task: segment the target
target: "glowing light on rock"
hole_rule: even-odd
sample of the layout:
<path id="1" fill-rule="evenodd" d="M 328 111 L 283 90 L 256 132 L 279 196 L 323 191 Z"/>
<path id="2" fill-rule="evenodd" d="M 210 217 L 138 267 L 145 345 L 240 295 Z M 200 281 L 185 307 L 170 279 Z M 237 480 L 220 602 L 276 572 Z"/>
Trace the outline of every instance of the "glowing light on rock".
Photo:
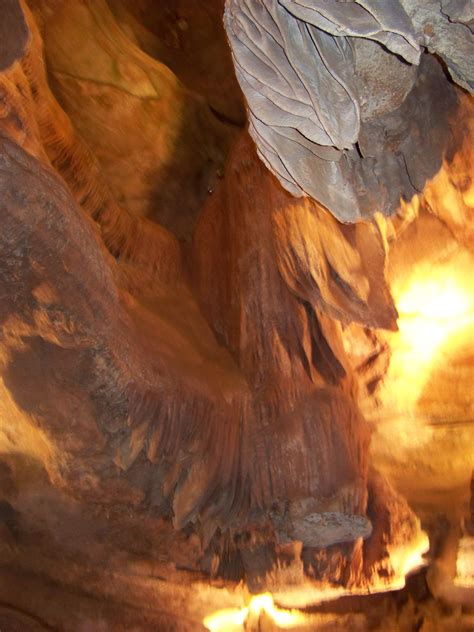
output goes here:
<path id="1" fill-rule="evenodd" d="M 278 593 L 278 599 L 283 603 L 287 604 L 287 609 L 275 606 L 273 596 L 269 593 L 265 593 L 252 597 L 247 607 L 238 608 L 228 608 L 219 610 L 208 616 L 203 621 L 204 626 L 211 632 L 242 632 L 246 630 L 256 630 L 260 629 L 258 622 L 263 613 L 269 617 L 277 628 L 282 630 L 294 628 L 310 622 L 310 616 L 292 608 L 301 608 L 350 595 L 362 595 L 370 593 L 383 592 L 402 589 L 405 585 L 407 575 L 427 564 L 423 557 L 429 548 L 429 540 L 427 534 L 420 530 L 418 538 L 404 546 L 399 546 L 389 550 L 391 566 L 394 574 L 387 580 L 348 589 L 341 587 L 323 586 L 312 583 L 307 584 L 286 592 Z"/>
<path id="2" fill-rule="evenodd" d="M 456 336 L 465 331 L 467 326 L 474 325 L 474 287 L 471 274 L 472 260 L 466 261 L 460 256 L 448 264 L 434 264 L 419 266 L 402 284 L 393 286 L 393 293 L 399 314 L 398 325 L 400 331 L 390 336 L 390 343 L 392 354 L 389 371 L 385 381 L 386 388 L 382 393 L 382 401 L 390 407 L 409 412 L 413 411 L 433 368 L 442 360 L 444 346 L 449 339 L 450 345 L 456 342 Z"/>
<path id="3" fill-rule="evenodd" d="M 415 541 L 410 542 L 407 546 L 400 546 L 395 549 L 389 550 L 390 558 L 390 562 L 394 571 L 394 576 L 390 581 L 388 590 L 393 590 L 402 589 L 405 585 L 407 576 L 426 565 L 424 554 L 428 552 L 430 545 L 428 536 L 425 531 L 420 530 L 418 537 Z"/>
<path id="4" fill-rule="evenodd" d="M 220 610 L 205 618 L 203 621 L 204 626 L 211 632 L 241 632 L 244 628 L 244 624 L 249 620 L 254 621 L 258 627 L 258 620 L 264 612 L 274 623 L 279 629 L 290 629 L 302 624 L 305 620 L 304 614 L 294 610 L 289 610 L 281 609 L 275 606 L 273 598 L 269 592 L 252 597 L 248 607 L 239 608 L 231 608 Z"/>
<path id="5" fill-rule="evenodd" d="M 454 580 L 454 585 L 456 586 L 474 589 L 474 536 L 465 535 L 459 540 L 456 563 L 456 574 Z"/>
<path id="6" fill-rule="evenodd" d="M 203 625 L 211 632 L 237 632 L 243 629 L 243 625 L 248 617 L 249 610 L 248 606 L 243 608 L 228 608 L 220 610 L 204 618 Z"/>
<path id="7" fill-rule="evenodd" d="M 401 334 L 410 345 L 414 355 L 419 361 L 429 361 L 439 347 L 449 335 L 465 323 L 472 309 L 473 298 L 455 277 L 447 276 L 453 271 L 444 269 L 442 278 L 438 271 L 437 278 L 413 278 L 403 293 L 396 299 L 400 316 L 399 325 Z"/>

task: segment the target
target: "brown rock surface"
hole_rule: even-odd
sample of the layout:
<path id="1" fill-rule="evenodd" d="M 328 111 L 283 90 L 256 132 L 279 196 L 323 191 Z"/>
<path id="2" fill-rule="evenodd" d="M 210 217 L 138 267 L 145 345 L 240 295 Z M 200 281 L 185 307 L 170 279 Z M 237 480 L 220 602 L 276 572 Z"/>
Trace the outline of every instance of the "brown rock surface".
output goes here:
<path id="1" fill-rule="evenodd" d="M 203 97 L 216 115 L 223 120 L 238 126 L 244 126 L 246 121 L 243 99 L 233 71 L 232 60 L 225 33 L 222 18 L 224 6 L 224 0 L 209 0 L 205 3 L 194 0 L 178 0 L 171 4 L 158 3 L 153 0 L 110 0 L 109 5 L 121 27 L 134 39 L 147 54 L 161 62 L 171 69 L 185 86 Z"/>
<path id="2" fill-rule="evenodd" d="M 2 19 L 0 23 L 0 72 L 7 70 L 17 59 L 21 58 L 24 54 L 29 35 L 28 28 L 21 9 L 18 0 L 5 0 L 2 5 Z"/>
<path id="3" fill-rule="evenodd" d="M 222 167 L 228 146 L 236 132 L 234 126 L 223 123 L 213 114 L 201 96 L 187 89 L 165 65 L 147 55 L 121 30 L 105 0 L 82 3 L 35 1 L 32 5 L 41 29 L 52 87 L 66 113 L 97 158 L 103 177 L 114 193 L 116 200 L 135 215 L 148 217 L 159 222 L 181 238 L 189 238 L 200 206 Z"/>
<path id="4" fill-rule="evenodd" d="M 13 256 L 4 257 L 6 291 L 17 293 L 19 302 L 5 305 L 5 361 L 4 380 L 17 406 L 36 420 L 51 450 L 61 453 L 61 468 L 54 462 L 55 475 L 82 494 L 84 479 L 93 481 L 93 492 L 116 472 L 129 470 L 146 456 L 160 474 L 153 484 L 160 508 L 173 508 L 175 526 L 183 526 L 199 517 L 205 531 L 245 520 L 251 509 L 268 510 L 274 502 L 315 496 L 323 498 L 334 496 L 340 488 L 354 485 L 363 492 L 345 496 L 343 506 L 336 503 L 331 510 L 363 514 L 368 432 L 351 398 L 351 379 L 346 370 L 336 322 L 327 316 L 350 316 L 380 324 L 392 324 L 394 312 L 382 275 L 367 278 L 357 250 L 348 244 L 340 261 L 331 261 L 332 234 L 323 227 L 336 225 L 322 210 L 307 208 L 305 218 L 315 239 L 319 228 L 323 256 L 305 235 L 292 201 L 259 165 L 247 140 L 240 142 L 230 163 L 225 187 L 212 198 L 196 234 L 194 251 L 197 290 L 217 334 L 225 337 L 233 358 L 215 339 L 185 286 L 163 286 L 153 298 L 133 298 L 115 283 L 121 280 L 119 265 L 105 251 L 101 238 L 49 164 L 43 147 L 71 185 L 77 199 L 94 218 L 95 197 L 105 200 L 96 215 L 100 225 L 103 213 L 123 213 L 97 171 L 97 163 L 47 89 L 40 60 L 33 58 L 40 45 L 39 35 L 29 15 L 33 36 L 25 61 L 14 70 L 24 83 L 28 79 L 32 97 L 20 102 L 30 108 L 36 123 L 23 138 L 9 132 L 7 116 L 3 146 L 3 199 L 5 218 L 5 247 L 14 244 Z M 207 239 L 208 216 L 223 211 L 234 225 L 231 241 Z M 227 296 L 234 302 L 222 331 L 212 315 L 226 309 Z M 295 254 L 303 259 L 285 262 L 286 238 L 292 230 Z M 227 269 L 215 261 L 224 246 L 234 258 Z M 383 242 L 376 232 L 371 235 L 383 260 Z M 209 264 L 229 275 L 207 277 Z M 132 476 L 142 478 L 147 470 L 146 460 Z M 133 264 L 146 270 L 150 263 L 137 257 Z M 216 206 L 225 189 L 229 196 L 223 208 Z M 260 235 L 268 234 L 267 248 L 261 248 Z M 306 274 L 310 280 L 306 288 L 297 278 Z M 286 329 L 293 318 L 294 334 L 289 337 Z M 255 203 L 255 186 L 260 187 L 258 207 Z M 163 265 L 169 264 L 169 255 L 161 253 Z M 206 293 L 213 287 L 218 293 L 211 299 Z M 363 297 L 356 296 L 356 285 L 363 288 Z M 145 488 L 131 494 L 142 499 Z M 290 286 L 302 287 L 298 297 Z M 288 223 L 284 232 L 277 222 Z M 29 221 L 29 207 L 36 208 Z"/>
<path id="5" fill-rule="evenodd" d="M 371 370 L 366 354 L 382 350 L 380 328 L 395 330 L 397 313 L 386 276 L 389 226 L 378 220 L 343 226 L 315 202 L 291 198 L 260 162 L 247 132 L 240 131 L 222 172 L 205 197 L 193 184 L 183 192 L 194 204 L 180 212 L 180 190 L 214 147 L 222 160 L 236 131 L 209 113 L 203 101 L 183 87 L 170 70 L 133 45 L 117 25 L 105 2 L 70 3 L 54 0 L 33 0 L 12 15 L 31 31 L 24 51 L 0 73 L 0 293 L 0 566 L 0 599 L 24 613 L 0 612 L 0 621 L 32 615 L 37 624 L 59 629 L 200 629 L 205 614 L 226 606 L 243 607 L 249 590 L 281 590 L 310 584 L 313 596 L 327 586 L 365 590 L 388 552 L 379 544 L 406 542 L 419 536 L 418 523 L 403 499 L 368 473 L 370 428 L 358 407 L 359 382 L 380 380 L 385 369 Z M 169 200 L 149 212 L 132 208 L 130 195 L 141 187 L 142 203 L 158 183 Z M 179 107 L 187 109 L 188 138 L 172 136 Z M 168 177 L 161 152 L 180 151 L 179 168 Z M 113 125 L 108 125 L 103 112 L 112 105 Z M 356 372 L 355 354 L 368 371 Z M 320 617 L 318 626 L 332 625 L 332 618 Z M 350 329 L 358 354 L 347 344 Z M 186 245 L 173 232 L 193 239 Z M 116 172 L 118 156 L 125 158 Z"/>

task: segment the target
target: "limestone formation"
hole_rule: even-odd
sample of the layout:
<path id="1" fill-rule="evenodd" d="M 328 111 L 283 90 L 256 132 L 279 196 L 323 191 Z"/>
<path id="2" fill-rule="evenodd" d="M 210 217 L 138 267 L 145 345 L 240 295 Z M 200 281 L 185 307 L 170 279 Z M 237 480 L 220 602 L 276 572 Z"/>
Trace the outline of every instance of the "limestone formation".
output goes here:
<path id="1" fill-rule="evenodd" d="M 474 37 L 468 26 L 469 12 L 456 11 L 451 5 L 443 12 L 438 2 L 376 2 L 359 0 L 346 2 L 307 0 L 227 0 L 225 23 L 233 55 L 237 76 L 247 101 L 250 131 L 260 157 L 286 190 L 297 197 L 309 196 L 323 204 L 341 221 L 353 222 L 378 212 L 388 215 L 395 213 L 401 199 L 410 200 L 439 169 L 447 141 L 447 116 L 453 105 L 454 93 L 446 88 L 442 68 L 424 53 L 425 48 L 442 58 L 456 82 L 472 90 L 472 60 L 474 53 Z M 428 121 L 436 121 L 437 136 L 421 132 Z M 428 96 L 436 91 L 440 97 L 436 102 Z M 454 11 L 456 18 L 451 21 L 448 11 Z"/>
<path id="2" fill-rule="evenodd" d="M 247 36 L 240 53 L 247 60 L 268 53 L 266 35 L 287 39 L 277 61 L 249 76 L 247 62 L 236 70 L 251 86 L 249 131 L 242 124 L 243 101 L 231 70 L 222 19 L 223 2 L 202 3 L 186 0 L 168 4 L 124 0 L 8 0 L 0 17 L 0 478 L 0 628 L 86 630 L 201 630 L 208 615 L 223 608 L 248 609 L 250 593 L 270 591 L 288 608 L 314 606 L 322 612 L 300 613 L 308 630 L 341 624 L 362 630 L 371 617 L 361 612 L 324 612 L 320 595 L 342 596 L 400 587 L 426 544 L 419 518 L 383 474 L 392 474 L 390 458 L 369 446 L 383 412 L 378 399 L 393 386 L 387 368 L 396 351 L 398 313 L 395 300 L 397 285 L 435 242 L 445 260 L 464 260 L 472 246 L 470 161 L 472 102 L 447 80 L 436 60 L 421 51 L 416 28 L 398 3 L 390 13 L 371 2 L 340 3 L 342 13 L 307 18 L 323 2 L 229 3 Z M 251 137 L 258 133 L 257 150 L 280 169 L 288 142 L 298 145 L 322 170 L 305 174 L 321 195 L 294 197 L 260 160 Z M 413 193 L 422 188 L 447 146 L 443 167 L 413 206 L 402 206 L 392 221 L 379 215 L 345 225 L 324 208 L 324 191 L 351 201 L 351 214 L 335 213 L 345 219 L 396 206 L 401 189 Z M 207 76 L 193 76 L 185 64 L 199 47 L 199 25 L 217 60 Z M 417 618 L 402 608 L 380 600 L 391 623 Z M 444 3 L 452 21 L 469 21 L 468 9 Z M 318 85 L 305 90 L 308 71 L 325 88 L 326 102 L 318 101 Z M 261 122 L 255 114 L 272 117 L 276 100 L 287 121 Z M 402 479 L 422 456 L 402 464 L 390 480 Z M 277 70 L 293 49 L 291 81 Z M 306 68 L 299 53 L 317 49 L 321 57 Z M 341 185 L 340 172 L 355 179 L 357 195 Z M 198 50 L 194 69 L 206 69 L 207 52 Z M 429 622 L 440 614 L 430 600 L 424 600 Z M 282 19 L 277 30 L 267 10 L 273 7 Z M 463 345 L 462 371 L 469 365 L 469 345 Z M 461 396 L 447 410 L 468 410 Z M 408 435 L 393 436 L 390 451 Z M 167 62 L 174 45 L 180 53 Z M 384 67 L 393 79 L 383 83 Z"/>

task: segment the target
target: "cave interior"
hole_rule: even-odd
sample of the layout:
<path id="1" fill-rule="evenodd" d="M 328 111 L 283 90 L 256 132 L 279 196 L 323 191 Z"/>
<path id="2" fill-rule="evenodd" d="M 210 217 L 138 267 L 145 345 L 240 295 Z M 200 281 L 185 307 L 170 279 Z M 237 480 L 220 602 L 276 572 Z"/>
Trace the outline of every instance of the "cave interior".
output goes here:
<path id="1" fill-rule="evenodd" d="M 470 0 L 114 0 L 0 0 L 0 26 L 0 631 L 10 632 L 55 630 L 69 632 L 269 632 L 285 629 L 328 632 L 472 632 L 474 624 L 474 3 Z"/>

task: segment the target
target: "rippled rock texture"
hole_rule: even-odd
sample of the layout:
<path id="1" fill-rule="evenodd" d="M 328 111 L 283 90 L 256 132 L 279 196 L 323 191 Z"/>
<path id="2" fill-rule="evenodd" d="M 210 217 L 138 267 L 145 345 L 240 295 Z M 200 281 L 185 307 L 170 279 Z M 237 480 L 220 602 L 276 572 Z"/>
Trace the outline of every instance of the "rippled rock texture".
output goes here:
<path id="1" fill-rule="evenodd" d="M 467 6 L 463 10 L 454 3 L 396 1 L 388 3 L 358 0 L 346 2 L 307 0 L 227 0 L 225 22 L 238 79 L 247 100 L 250 130 L 260 157 L 286 190 L 298 197 L 307 195 L 325 205 L 340 221 L 353 222 L 378 212 L 389 216 L 396 211 L 401 198 L 409 201 L 440 168 L 448 129 L 447 117 L 453 105 L 454 91 L 446 87 L 443 68 L 427 51 L 435 54 L 444 62 L 455 81 L 471 91 L 474 86 L 471 61 L 474 55 L 474 38 L 470 25 L 472 16 Z M 437 135 L 428 133 L 434 126 Z M 439 99 L 430 98 L 435 92 Z"/>

